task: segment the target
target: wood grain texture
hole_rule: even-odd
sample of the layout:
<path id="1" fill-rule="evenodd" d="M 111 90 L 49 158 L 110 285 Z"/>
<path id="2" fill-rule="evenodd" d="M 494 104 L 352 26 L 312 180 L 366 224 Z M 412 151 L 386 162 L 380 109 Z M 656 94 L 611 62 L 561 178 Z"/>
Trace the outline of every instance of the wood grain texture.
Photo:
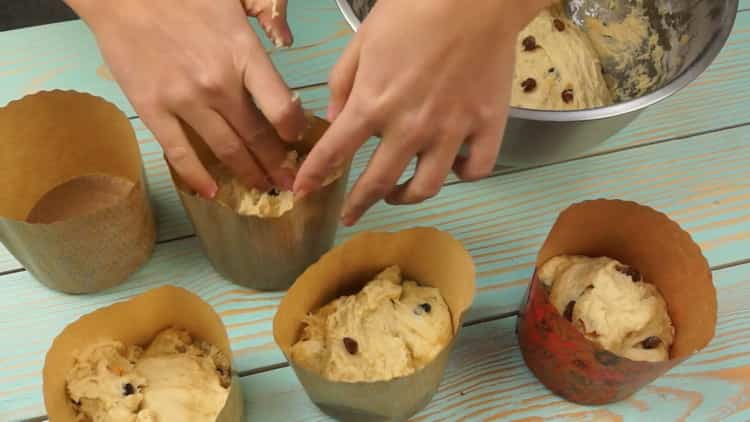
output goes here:
<path id="1" fill-rule="evenodd" d="M 135 116 L 134 110 L 105 67 L 93 36 L 82 21 L 77 20 L 5 32 L 0 37 L 0 105 L 29 93 L 45 89 L 68 89 L 88 92 L 102 97 L 114 103 L 129 116 Z M 289 21 L 295 36 L 294 47 L 279 50 L 271 45 L 253 19 L 252 24 L 282 75 L 291 87 L 305 86 L 324 82 L 331 65 L 343 49 L 352 34 L 332 0 L 291 0 L 289 7 Z"/>
<path id="2" fill-rule="evenodd" d="M 465 328 L 453 352 L 441 386 L 433 400 L 413 421 L 539 421 L 544 420 L 567 421 L 655 421 L 689 420 L 693 421 L 745 421 L 750 419 L 750 352 L 746 333 L 750 312 L 746 305 L 750 299 L 750 264 L 714 272 L 719 302 L 719 318 L 716 336 L 707 348 L 625 401 L 612 405 L 596 407 L 578 406 L 556 397 L 535 379 L 523 362 L 514 332 L 515 318 L 507 318 Z M 249 420 L 315 421 L 327 420 L 308 399 L 290 368 L 283 368 L 243 378 L 243 387 L 247 398 L 246 407 Z"/>
<path id="3" fill-rule="evenodd" d="M 750 48 L 750 14 L 739 15 L 731 41 L 711 69 L 690 87 L 669 100 L 648 110 L 631 126 L 608 141 L 598 152 L 637 146 L 641 148 L 495 177 L 477 183 L 448 186 L 440 196 L 417 207 L 397 208 L 378 205 L 356 229 L 341 230 L 340 241 L 363 229 L 394 230 L 420 225 L 433 225 L 451 232 L 468 246 L 478 265 L 480 291 L 470 316 L 472 320 L 515 309 L 530 273 L 534 254 L 556 214 L 569 203 L 602 195 L 637 200 L 668 212 L 697 237 L 713 266 L 748 258 L 750 231 L 750 143 L 750 126 L 649 146 L 641 145 L 747 123 L 749 81 L 744 75 Z M 283 358 L 271 341 L 271 319 L 281 293 L 262 294 L 238 288 L 217 277 L 204 258 L 194 237 L 160 244 L 152 260 L 126 284 L 105 293 L 83 297 L 61 295 L 41 287 L 26 271 L 2 276 L 0 322 L 4 347 L 0 351 L 0 421 L 42 415 L 39 373 L 47 347 L 60 328 L 84 313 L 167 282 L 184 286 L 203 296 L 218 310 L 228 325 L 236 356 L 235 368 L 244 371 L 282 362 Z M 101 61 L 87 32 L 68 23 L 36 30 L 14 31 L 0 35 L 0 104 L 28 92 L 45 88 L 76 88 L 105 96 L 127 110 L 128 104 L 100 67 Z M 292 19 L 295 27 L 312 28 L 307 42 L 298 30 L 298 41 L 304 48 L 272 52 L 285 75 L 302 85 L 324 76 L 348 35 L 335 29 L 342 22 L 331 0 L 303 0 L 308 11 Z M 193 234 L 174 192 L 158 147 L 140 122 L 136 123 L 152 195 L 160 223 L 160 239 L 168 240 Z M 739 317 L 725 331 L 735 342 L 723 345 L 698 381 L 705 382 L 703 402 L 727 412 L 747 407 L 747 390 L 739 390 L 740 380 L 748 380 L 750 372 L 727 373 L 719 357 L 745 359 Z M 285 395 L 290 382 L 260 374 L 262 391 L 277 391 L 288 400 L 272 416 L 316 416 L 305 410 L 312 407 L 293 379 L 291 394 Z M 680 415 L 681 405 L 659 403 L 665 399 L 678 404 L 697 395 L 680 393 L 669 383 L 634 406 L 647 412 L 661 404 L 664 413 L 646 413 L 654 417 Z M 465 405 L 465 416 L 485 407 L 497 395 L 509 405 L 519 404 L 516 393 L 504 393 L 505 380 L 494 390 Z M 327 102 L 326 88 L 318 86 L 299 90 L 307 106 L 322 112 Z M 0 249 L 0 273 L 18 270 L 18 263 Z M 374 145 L 373 141 L 356 156 L 355 174 L 361 171 Z M 539 397 L 527 395 L 534 406 L 555 401 L 541 392 Z M 504 323 L 497 323 L 498 341 L 508 341 Z M 481 365 L 483 361 L 467 360 L 454 371 Z M 748 420 L 748 414 L 739 412 L 726 420 Z M 559 413 L 575 418 L 580 408 Z M 553 404 L 549 416 L 559 412 Z M 600 415 L 588 413 L 578 420 Z M 748 300 L 738 290 L 737 299 Z M 480 344 L 466 350 L 482 350 Z M 491 410 L 493 416 L 505 410 Z"/>
<path id="4" fill-rule="evenodd" d="M 487 179 L 477 183 L 448 186 L 442 196 L 418 206 L 400 209 L 379 205 L 363 220 L 356 230 L 396 230 L 421 225 L 434 226 L 449 232 L 462 241 L 472 254 L 478 269 L 478 295 L 468 317 L 469 321 L 516 309 L 531 273 L 535 254 L 553 220 L 561 210 L 573 202 L 602 196 L 634 200 L 666 211 L 692 233 L 702 246 L 713 266 L 747 258 L 750 247 L 750 142 L 750 126 L 715 134 L 645 147 Z M 6 298 L 0 313 L 0 331 L 4 333 L 4 346 L 0 351 L 0 409 L 33 417 L 41 408 L 39 389 L 39 372 L 45 350 L 62 327 L 83 313 L 164 283 L 174 283 L 195 291 L 214 305 L 227 323 L 236 355 L 235 368 L 244 371 L 280 362 L 284 359 L 272 341 L 271 319 L 281 294 L 255 292 L 235 287 L 220 278 L 210 267 L 200 251 L 195 237 L 158 245 L 153 259 L 124 285 L 102 293 L 84 297 L 63 295 L 45 289 L 25 271 L 4 276 L 0 285 L 0 298 Z M 339 242 L 352 235 L 356 229 L 341 230 Z M 34 332 L 33 342 L 24 334 Z"/>
<path id="5" fill-rule="evenodd" d="M 750 13 L 741 13 L 729 42 L 716 61 L 698 80 L 676 95 L 646 110 L 629 126 L 592 151 L 583 151 L 582 155 L 599 154 L 691 135 L 743 124 L 750 122 L 750 102 L 744 100 L 750 97 L 750 80 L 744 69 L 750 66 Z M 161 149 L 139 120 L 133 120 L 139 138 L 152 194 L 161 224 L 160 239 L 164 240 L 189 235 L 194 233 L 172 189 L 167 170 L 161 158 Z M 306 107 L 323 116 L 328 103 L 329 91 L 325 85 L 298 89 Z M 357 154 L 353 162 L 352 180 L 362 172 L 377 144 L 377 139 L 370 139 Z M 18 262 L 0 244 L 0 272 L 20 269 Z M 404 180 L 412 174 L 414 167 L 413 163 L 404 175 Z M 454 183 L 458 180 L 451 174 L 446 182 Z M 511 169 L 505 168 L 496 168 L 497 174 Z M 716 101 L 705 101 L 708 97 Z"/>

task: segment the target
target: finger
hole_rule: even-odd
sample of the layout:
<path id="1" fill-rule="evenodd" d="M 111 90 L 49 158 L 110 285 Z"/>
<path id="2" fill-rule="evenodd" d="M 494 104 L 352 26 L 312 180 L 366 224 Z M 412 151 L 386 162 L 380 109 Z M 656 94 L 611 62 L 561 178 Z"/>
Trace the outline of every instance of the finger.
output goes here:
<path id="1" fill-rule="evenodd" d="M 359 62 L 360 41 L 360 37 L 355 35 L 353 39 L 348 45 L 339 59 L 334 66 L 329 76 L 329 85 L 331 93 L 327 113 L 327 119 L 333 122 L 344 107 L 353 87 Z"/>
<path id="2" fill-rule="evenodd" d="M 239 136 L 245 145 L 268 175 L 273 185 L 282 190 L 292 190 L 295 174 L 295 168 L 286 165 L 288 150 L 284 143 L 271 125 L 262 115 L 245 93 L 240 93 L 219 110 Z"/>
<path id="3" fill-rule="evenodd" d="M 307 126 L 307 121 L 298 95 L 292 93 L 275 68 L 267 54 L 260 48 L 251 48 L 249 54 L 249 59 L 244 68 L 244 85 L 252 95 L 256 103 L 262 112 L 283 139 L 289 141 L 296 141 L 300 138 Z M 254 42 L 259 42 L 253 34 Z"/>
<path id="4" fill-rule="evenodd" d="M 378 146 L 366 169 L 356 182 L 349 195 L 343 208 L 342 217 L 342 223 L 347 226 L 355 224 L 368 209 L 377 202 L 382 199 L 392 191 L 402 173 L 416 153 L 416 148 L 412 146 L 419 144 L 415 142 L 403 142 L 404 138 L 391 136 L 385 138 Z"/>
<path id="5" fill-rule="evenodd" d="M 466 143 L 468 147 L 467 156 L 457 156 L 453 166 L 453 170 L 460 179 L 466 181 L 475 181 L 491 175 L 494 169 L 502 141 L 502 138 L 505 127 L 505 119 L 499 123 L 489 126 L 469 138 Z"/>
<path id="6" fill-rule="evenodd" d="M 248 14 L 257 18 L 267 37 L 277 48 L 290 46 L 293 42 L 293 36 L 287 20 L 287 0 L 272 0 L 270 7 L 266 7 L 253 14 L 248 9 Z"/>
<path id="7" fill-rule="evenodd" d="M 362 118 L 348 108 L 342 112 L 342 118 L 335 120 L 305 159 L 297 174 L 294 184 L 294 193 L 296 197 L 302 198 L 321 187 L 325 179 L 351 160 L 355 153 L 373 132 Z"/>
<path id="8" fill-rule="evenodd" d="M 210 109 L 192 110 L 183 114 L 185 121 L 198 133 L 220 161 L 227 167 L 234 176 L 249 188 L 256 188 L 264 191 L 269 190 L 271 186 L 264 172 L 250 154 L 242 141 L 226 120 L 215 111 Z"/>
<path id="9" fill-rule="evenodd" d="M 465 131 L 450 131 L 452 132 L 443 134 L 437 143 L 420 154 L 414 176 L 404 183 L 398 186 L 387 196 L 386 201 L 393 205 L 416 204 L 433 197 L 439 193 L 459 151 Z"/>
<path id="10" fill-rule="evenodd" d="M 177 119 L 171 115 L 165 114 L 147 118 L 144 115 L 143 119 L 160 144 L 169 163 L 185 184 L 205 198 L 213 198 L 218 190 L 216 183 L 200 161 L 188 140 L 185 130 Z"/>

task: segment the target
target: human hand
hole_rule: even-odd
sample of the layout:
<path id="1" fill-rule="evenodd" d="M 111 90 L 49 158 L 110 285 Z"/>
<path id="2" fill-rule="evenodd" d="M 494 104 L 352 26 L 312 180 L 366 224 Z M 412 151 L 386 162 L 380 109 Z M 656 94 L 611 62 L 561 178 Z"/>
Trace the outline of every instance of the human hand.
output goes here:
<path id="1" fill-rule="evenodd" d="M 186 184 L 205 197 L 213 197 L 217 189 L 216 184 L 191 147 L 182 124 L 187 124 L 203 139 L 220 161 L 224 163 L 236 177 L 250 187 L 269 190 L 271 185 L 290 190 L 294 179 L 293 171 L 280 165 L 287 155 L 282 140 L 296 141 L 307 125 L 298 97 L 293 95 L 277 72 L 247 20 L 247 15 L 256 16 L 275 44 L 289 45 L 293 39 L 286 23 L 286 0 L 193 0 L 169 1 L 131 0 L 125 1 L 67 0 L 91 27 L 110 70 L 143 121 L 162 146 L 167 159 Z"/>
<path id="2" fill-rule="evenodd" d="M 301 167 L 294 185 L 295 194 L 302 196 L 319 188 L 324 178 L 337 167 L 351 159 L 359 147 L 372 135 L 382 135 L 382 139 L 364 172 L 356 182 L 344 205 L 342 220 L 345 225 L 354 224 L 369 207 L 384 197 L 389 204 L 410 204 L 422 201 L 437 194 L 451 168 L 462 180 L 475 180 L 491 174 L 499 150 L 508 110 L 517 33 L 549 0 L 538 0 L 520 3 L 508 0 L 481 0 L 465 4 L 449 0 L 415 1 L 379 0 L 332 71 L 329 80 L 331 98 L 328 113 L 332 126 L 314 148 Z M 415 155 L 418 159 L 416 173 L 406 183 L 396 186 L 400 176 Z M 458 156 L 460 146 L 466 143 L 468 156 Z"/>

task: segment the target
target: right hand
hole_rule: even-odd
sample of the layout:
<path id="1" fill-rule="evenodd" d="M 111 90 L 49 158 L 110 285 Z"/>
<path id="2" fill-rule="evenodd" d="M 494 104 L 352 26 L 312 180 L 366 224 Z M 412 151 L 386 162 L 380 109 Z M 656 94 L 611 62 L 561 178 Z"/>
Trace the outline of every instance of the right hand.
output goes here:
<path id="1" fill-rule="evenodd" d="M 143 121 L 161 145 L 169 162 L 185 183 L 204 197 L 213 197 L 217 190 L 216 184 L 191 147 L 181 123 L 187 124 L 200 135 L 216 156 L 246 186 L 266 190 L 273 186 L 291 190 L 294 179 L 293 171 L 280 165 L 286 157 L 286 149 L 280 137 L 287 141 L 296 141 L 308 125 L 298 98 L 294 96 L 274 67 L 257 36 L 247 21 L 247 15 L 256 16 L 275 44 L 290 45 L 292 38 L 286 20 L 286 0 L 191 0 L 169 1 L 137 0 L 67 0 L 91 27 L 110 70 Z"/>

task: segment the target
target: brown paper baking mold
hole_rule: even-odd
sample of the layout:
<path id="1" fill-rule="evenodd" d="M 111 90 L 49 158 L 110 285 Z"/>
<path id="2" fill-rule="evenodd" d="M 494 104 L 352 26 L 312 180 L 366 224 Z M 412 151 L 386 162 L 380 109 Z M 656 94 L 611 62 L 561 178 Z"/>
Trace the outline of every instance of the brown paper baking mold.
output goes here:
<path id="1" fill-rule="evenodd" d="M 439 289 L 451 311 L 454 334 L 453 340 L 428 365 L 409 376 L 397 378 L 389 381 L 352 383 L 330 381 L 290 360 L 291 365 L 309 397 L 323 411 L 339 419 L 355 421 L 405 420 L 428 404 L 438 387 L 451 351 L 459 332 L 464 314 L 471 306 L 475 291 L 475 271 L 471 257 L 459 242 L 446 233 L 430 228 L 416 228 L 395 233 L 365 232 L 357 235 L 333 249 L 305 271 L 291 287 L 282 301 L 275 316 L 273 329 L 275 341 L 289 361 L 289 351 L 301 334 L 303 317 L 344 294 L 354 294 L 383 269 L 392 265 L 399 265 L 405 277 Z"/>
<path id="2" fill-rule="evenodd" d="M 75 422 L 75 412 L 66 393 L 65 377 L 74 363 L 74 353 L 103 338 L 111 338 L 127 344 L 147 345 L 160 331 L 172 327 L 178 327 L 186 330 L 196 337 L 214 345 L 231 358 L 230 344 L 226 330 L 221 320 L 212 307 L 196 295 L 184 289 L 172 286 L 163 286 L 146 292 L 127 300 L 93 311 L 67 326 L 54 340 L 46 356 L 43 372 L 43 387 L 45 404 L 50 422 Z M 235 422 L 244 420 L 244 404 L 239 379 L 235 376 L 232 380 L 227 401 L 216 422 Z"/>
<path id="3" fill-rule="evenodd" d="M 155 239 L 155 224 L 142 171 L 141 158 L 136 137 L 128 119 L 113 105 L 98 97 L 69 91 L 50 91 L 27 96 L 0 109 L 0 240 L 22 265 L 47 287 L 69 293 L 86 293 L 99 291 L 120 283 L 147 260 L 153 250 Z"/>
<path id="4" fill-rule="evenodd" d="M 302 272 L 333 246 L 346 189 L 349 167 L 348 163 L 339 178 L 301 200 L 295 200 L 293 208 L 279 217 L 263 217 L 244 215 L 217 201 L 203 198 L 184 184 L 170 165 L 170 171 L 183 205 L 200 240 L 204 252 L 217 272 L 233 282 L 242 286 L 262 290 L 286 290 Z M 307 153 L 320 138 L 329 125 L 325 120 L 309 115 L 310 126 L 300 142 L 288 144 L 301 154 Z M 191 142 L 204 166 L 211 168 L 218 164 L 218 160 L 192 130 L 187 129 Z"/>
<path id="5" fill-rule="evenodd" d="M 576 403 L 598 405 L 623 400 L 706 346 L 714 336 L 717 316 L 716 294 L 709 266 L 700 249 L 687 233 L 665 215 L 647 207 L 631 202 L 601 199 L 576 204 L 561 213 L 538 254 L 536 265 L 537 269 L 550 258 L 564 254 L 610 257 L 638 269 L 645 280 L 657 286 L 668 304 L 668 311 L 675 327 L 675 338 L 669 360 L 661 362 L 640 362 L 617 356 L 600 348 L 585 338 L 570 322 L 563 318 L 549 301 L 548 291 L 534 274 L 517 323 L 519 343 L 526 364 L 540 381 L 559 396 Z"/>

